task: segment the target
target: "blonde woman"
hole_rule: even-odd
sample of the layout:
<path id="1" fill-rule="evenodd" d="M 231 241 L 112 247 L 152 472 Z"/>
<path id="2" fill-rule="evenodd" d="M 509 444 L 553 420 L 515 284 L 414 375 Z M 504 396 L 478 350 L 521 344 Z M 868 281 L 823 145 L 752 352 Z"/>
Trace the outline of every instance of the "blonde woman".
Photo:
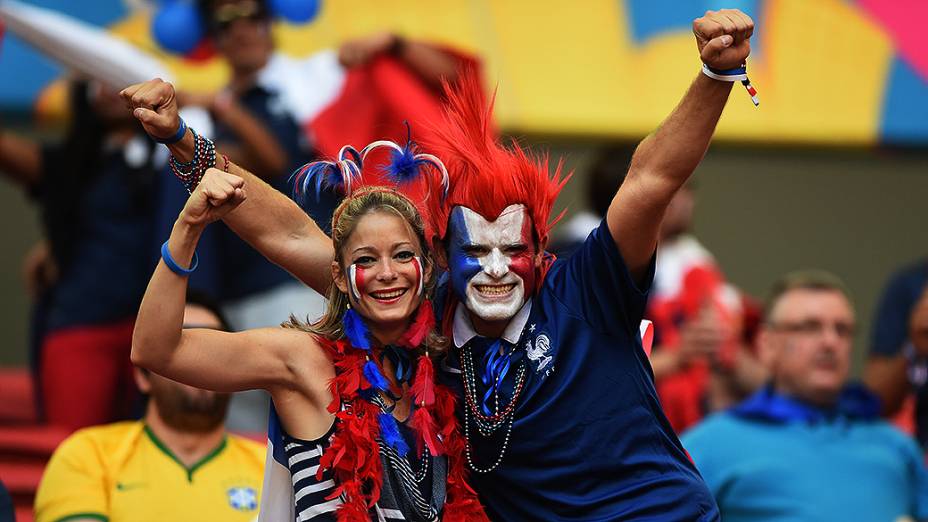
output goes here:
<path id="1" fill-rule="evenodd" d="M 245 182 L 239 177 L 210 167 L 218 161 L 226 171 L 239 169 L 216 152 L 212 144 L 175 119 L 175 127 L 161 119 L 158 125 L 146 124 L 146 130 L 165 142 L 195 141 L 193 159 L 171 161 L 176 173 L 188 184 L 191 194 L 162 250 L 162 259 L 152 277 L 141 306 L 133 335 L 133 363 L 186 384 L 219 391 L 268 390 L 284 430 L 295 501 L 294 508 L 298 520 L 368 520 L 375 513 L 389 513 L 393 520 L 478 520 L 486 518 L 474 493 L 465 483 L 464 443 L 455 419 L 453 392 L 434 383 L 433 357 L 440 355 L 447 342 L 435 334 L 431 307 L 426 298 L 433 274 L 433 261 L 426 247 L 423 222 L 413 202 L 390 187 L 362 186 L 360 154 L 350 149 L 338 162 L 308 165 L 304 186 L 310 186 L 314 175 L 322 176 L 347 194 L 332 218 L 332 241 L 335 257 L 331 264 L 329 304 L 324 318 L 311 326 L 292 319 L 286 326 L 233 333 L 181 328 L 187 277 L 196 267 L 196 245 L 203 229 L 247 200 Z M 385 146 L 413 157 L 409 147 L 379 141 L 374 147 Z M 164 138 L 164 127 L 178 129 L 173 137 Z M 156 111 L 136 109 L 136 117 L 149 116 Z M 127 98 L 139 93 L 129 88 Z"/>

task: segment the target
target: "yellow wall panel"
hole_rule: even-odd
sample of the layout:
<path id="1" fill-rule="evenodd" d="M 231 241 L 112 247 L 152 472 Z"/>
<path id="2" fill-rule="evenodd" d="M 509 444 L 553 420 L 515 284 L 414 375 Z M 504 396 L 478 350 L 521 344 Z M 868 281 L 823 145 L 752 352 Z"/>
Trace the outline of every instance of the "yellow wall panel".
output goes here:
<path id="1" fill-rule="evenodd" d="M 589 0 L 581 3 L 550 0 L 393 0 L 326 0 L 317 21 L 303 26 L 275 24 L 275 37 L 282 52 L 303 57 L 321 49 L 337 47 L 341 42 L 383 31 L 395 31 L 405 36 L 448 45 L 481 57 L 489 89 L 498 85 L 497 118 L 503 129 L 525 132 L 635 137 L 650 131 L 671 111 L 701 67 L 690 28 L 681 27 L 637 44 L 632 37 L 624 2 L 616 0 Z M 717 131 L 720 137 L 750 140 L 779 141 L 813 140 L 818 142 L 871 143 L 877 138 L 889 67 L 896 55 L 891 40 L 859 8 L 846 0 L 766 0 L 754 40 L 757 51 L 749 60 L 749 74 L 760 95 L 761 107 L 756 109 L 738 83 Z M 216 59 L 196 64 L 161 52 L 148 34 L 149 13 L 140 10 L 111 29 L 164 59 L 184 89 L 216 90 L 226 83 L 229 71 Z M 61 96 L 43 96 L 45 107 Z"/>

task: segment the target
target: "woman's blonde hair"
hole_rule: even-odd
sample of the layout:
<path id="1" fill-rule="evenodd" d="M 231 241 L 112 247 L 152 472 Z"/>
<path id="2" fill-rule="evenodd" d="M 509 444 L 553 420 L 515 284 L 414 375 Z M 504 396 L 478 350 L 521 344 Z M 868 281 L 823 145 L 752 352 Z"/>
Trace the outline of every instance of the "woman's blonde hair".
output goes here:
<path id="1" fill-rule="evenodd" d="M 401 217 L 414 233 L 421 252 L 423 277 L 426 277 L 427 268 L 435 266 L 425 238 L 425 228 L 421 215 L 415 205 L 409 198 L 390 188 L 377 186 L 360 188 L 343 200 L 333 213 L 331 235 L 335 252 L 335 260 L 344 271 L 345 265 L 342 255 L 342 248 L 353 233 L 362 217 L 376 213 L 388 213 Z M 292 316 L 284 327 L 301 329 L 332 340 L 344 338 L 343 318 L 350 302 L 348 297 L 332 282 L 326 296 L 328 301 L 326 311 L 319 321 L 309 324 Z M 430 354 L 436 355 L 447 347 L 448 341 L 433 330 L 426 339 L 424 343 L 429 349 Z M 435 270 L 431 270 L 431 275 L 424 283 L 424 295 L 429 296 L 434 288 Z M 422 305 L 431 306 L 423 300 Z"/>

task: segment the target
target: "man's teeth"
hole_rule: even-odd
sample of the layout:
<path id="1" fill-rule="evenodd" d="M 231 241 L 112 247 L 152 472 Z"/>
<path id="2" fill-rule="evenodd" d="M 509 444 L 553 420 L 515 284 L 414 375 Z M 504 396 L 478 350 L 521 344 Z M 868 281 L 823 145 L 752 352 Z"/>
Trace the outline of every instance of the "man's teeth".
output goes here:
<path id="1" fill-rule="evenodd" d="M 401 290 L 397 290 L 386 292 L 372 292 L 371 295 L 378 299 L 392 299 L 400 296 L 404 294 L 406 290 L 402 288 Z"/>
<path id="2" fill-rule="evenodd" d="M 479 292 L 484 294 L 495 295 L 502 295 L 507 293 L 511 291 L 517 285 L 513 283 L 514 284 L 498 285 L 477 285 L 476 287 Z"/>

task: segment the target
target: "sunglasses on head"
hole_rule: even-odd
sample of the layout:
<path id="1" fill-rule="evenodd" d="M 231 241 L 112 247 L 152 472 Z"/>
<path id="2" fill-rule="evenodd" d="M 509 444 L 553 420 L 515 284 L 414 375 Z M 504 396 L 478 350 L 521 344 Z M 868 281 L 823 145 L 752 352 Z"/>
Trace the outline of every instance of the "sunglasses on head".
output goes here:
<path id="1" fill-rule="evenodd" d="M 211 28 L 216 32 L 220 32 L 225 30 L 237 20 L 242 19 L 246 19 L 252 21 L 262 21 L 268 19 L 268 14 L 266 10 L 262 5 L 255 1 L 242 1 L 244 2 L 229 3 L 219 6 L 212 15 L 210 22 Z"/>

